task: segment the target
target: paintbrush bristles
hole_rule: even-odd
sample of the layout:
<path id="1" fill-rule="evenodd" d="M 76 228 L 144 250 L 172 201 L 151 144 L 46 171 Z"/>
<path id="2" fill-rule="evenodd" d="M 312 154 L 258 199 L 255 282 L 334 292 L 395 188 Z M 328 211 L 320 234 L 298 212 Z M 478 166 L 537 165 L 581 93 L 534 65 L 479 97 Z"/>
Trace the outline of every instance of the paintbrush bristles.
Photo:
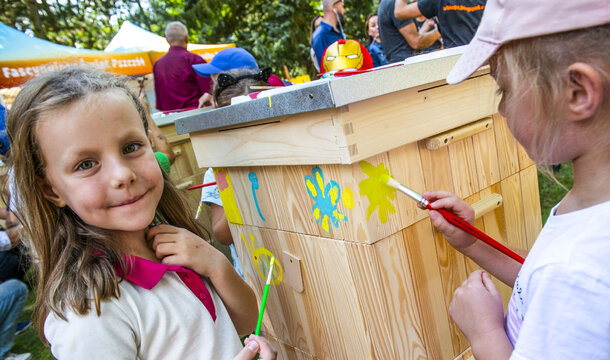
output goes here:
<path id="1" fill-rule="evenodd" d="M 380 179 L 383 182 L 387 184 L 387 185 L 396 189 L 399 189 L 400 185 L 400 183 L 394 179 L 387 175 L 382 175 Z"/>

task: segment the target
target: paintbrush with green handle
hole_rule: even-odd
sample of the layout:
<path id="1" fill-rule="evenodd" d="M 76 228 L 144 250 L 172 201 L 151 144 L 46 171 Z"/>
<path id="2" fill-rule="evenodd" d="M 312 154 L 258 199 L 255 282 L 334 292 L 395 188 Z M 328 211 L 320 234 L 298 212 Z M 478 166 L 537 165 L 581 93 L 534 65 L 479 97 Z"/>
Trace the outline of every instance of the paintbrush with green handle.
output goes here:
<path id="1" fill-rule="evenodd" d="M 270 266 L 262 299 L 260 308 L 258 321 L 256 326 L 255 335 L 259 335 L 262 323 L 264 311 L 266 304 L 267 297 L 273 272 L 275 260 L 275 256 L 271 258 Z"/>

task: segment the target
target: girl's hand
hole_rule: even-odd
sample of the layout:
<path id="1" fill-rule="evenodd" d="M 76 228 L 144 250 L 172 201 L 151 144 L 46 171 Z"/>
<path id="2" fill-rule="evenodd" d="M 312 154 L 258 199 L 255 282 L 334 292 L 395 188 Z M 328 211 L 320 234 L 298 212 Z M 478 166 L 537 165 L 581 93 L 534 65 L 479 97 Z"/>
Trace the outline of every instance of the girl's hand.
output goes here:
<path id="1" fill-rule="evenodd" d="M 504 328 L 504 316 L 502 300 L 501 296 L 488 274 L 482 270 L 476 270 L 469 277 L 454 293 L 453 299 L 450 305 L 449 310 L 450 315 L 459 328 L 470 342 L 474 349 L 476 345 L 485 344 L 485 340 L 506 336 Z"/>
<path id="2" fill-rule="evenodd" d="M 275 360 L 277 355 L 277 351 L 273 347 L 266 339 L 260 336 L 251 335 L 244 341 L 245 347 L 237 355 L 233 360 L 249 360 L 254 358 L 259 353 L 259 360 Z"/>
<path id="3" fill-rule="evenodd" d="M 472 225 L 474 222 L 474 210 L 469 204 L 452 193 L 445 191 L 432 191 L 430 192 L 425 192 L 422 196 L 428 200 L 433 209 L 439 209 L 443 208 L 451 211 Z M 461 252 L 474 243 L 476 239 L 466 232 L 450 223 L 437 211 L 431 210 L 429 214 L 432 223 L 437 229 L 443 233 L 447 241 L 457 250 Z"/>
<path id="4" fill-rule="evenodd" d="M 192 270 L 202 276 L 212 278 L 212 274 L 216 271 L 221 271 L 225 269 L 224 265 L 230 265 L 226 257 L 205 240 L 185 229 L 165 224 L 161 224 L 150 229 L 147 234 L 147 240 L 152 243 L 152 248 L 155 252 L 156 256 L 161 260 L 163 264 L 172 265 L 178 265 Z"/>

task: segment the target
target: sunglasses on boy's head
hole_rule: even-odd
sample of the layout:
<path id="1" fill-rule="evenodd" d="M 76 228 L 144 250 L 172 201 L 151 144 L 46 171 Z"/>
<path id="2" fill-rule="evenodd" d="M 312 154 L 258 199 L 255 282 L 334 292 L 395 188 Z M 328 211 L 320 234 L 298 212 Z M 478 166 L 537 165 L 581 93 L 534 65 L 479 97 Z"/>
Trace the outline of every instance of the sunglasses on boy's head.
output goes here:
<path id="1" fill-rule="evenodd" d="M 225 90 L 226 88 L 239 82 L 239 80 L 250 78 L 261 81 L 268 82 L 268 80 L 271 75 L 271 68 L 266 68 L 258 73 L 254 74 L 249 74 L 236 77 L 226 73 L 220 73 L 216 81 L 218 85 L 218 87 L 215 93 L 215 97 L 217 98 L 221 92 Z"/>

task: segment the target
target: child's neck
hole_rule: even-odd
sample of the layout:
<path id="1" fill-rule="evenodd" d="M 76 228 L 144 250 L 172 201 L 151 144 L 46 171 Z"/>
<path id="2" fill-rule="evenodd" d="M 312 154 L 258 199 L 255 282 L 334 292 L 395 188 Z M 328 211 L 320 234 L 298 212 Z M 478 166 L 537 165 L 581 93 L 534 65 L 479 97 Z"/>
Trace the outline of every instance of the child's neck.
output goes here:
<path id="1" fill-rule="evenodd" d="M 155 253 L 151 247 L 146 240 L 146 230 L 140 230 L 142 231 L 130 232 L 115 232 L 114 236 L 124 245 L 126 250 L 126 254 L 131 255 L 137 256 L 148 260 L 156 262 L 160 262 L 160 260 L 156 257 Z"/>
<path id="2" fill-rule="evenodd" d="M 590 207 L 610 200 L 610 157 L 607 155 L 609 150 L 602 146 L 593 146 L 594 150 L 584 154 L 573 160 L 573 172 L 574 184 L 571 190 L 562 201 L 557 210 L 557 214 L 566 213 Z"/>

